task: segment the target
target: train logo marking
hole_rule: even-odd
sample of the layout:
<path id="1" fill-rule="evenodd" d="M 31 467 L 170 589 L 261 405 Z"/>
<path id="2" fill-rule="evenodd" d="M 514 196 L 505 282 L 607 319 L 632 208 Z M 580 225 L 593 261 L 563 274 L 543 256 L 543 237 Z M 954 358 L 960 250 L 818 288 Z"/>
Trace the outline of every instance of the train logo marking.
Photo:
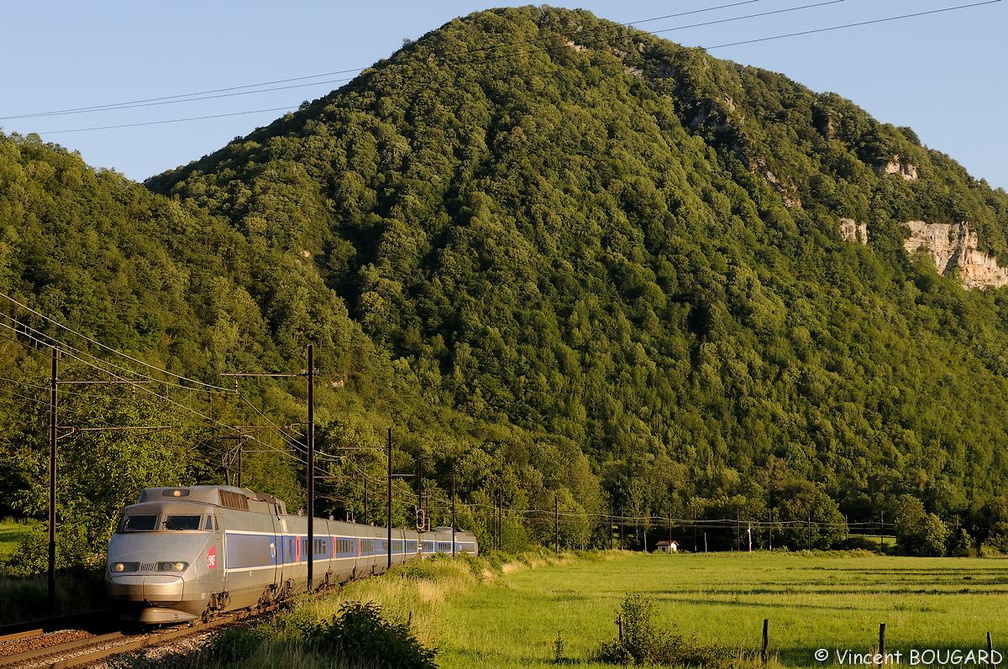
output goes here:
<path id="1" fill-rule="evenodd" d="M 216 546 L 211 546 L 207 552 L 207 565 L 208 569 L 216 569 Z"/>

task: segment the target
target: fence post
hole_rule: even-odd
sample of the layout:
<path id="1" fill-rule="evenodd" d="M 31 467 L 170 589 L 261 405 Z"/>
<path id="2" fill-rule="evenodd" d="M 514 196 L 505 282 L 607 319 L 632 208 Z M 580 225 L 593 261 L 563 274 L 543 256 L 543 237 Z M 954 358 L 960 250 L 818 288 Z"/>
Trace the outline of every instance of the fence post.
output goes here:
<path id="1" fill-rule="evenodd" d="M 993 648 L 991 632 L 989 630 L 986 634 L 987 645 L 988 655 L 988 667 L 992 667 L 996 666 L 993 657 Z"/>
<path id="2" fill-rule="evenodd" d="M 884 623 L 880 623 L 879 632 L 879 654 L 880 658 L 879 665 L 881 668 L 885 663 L 885 632 L 886 624 Z"/>
<path id="3" fill-rule="evenodd" d="M 761 659 L 761 663 L 765 666 L 768 661 L 768 619 L 764 619 L 763 624 L 762 642 Z"/>

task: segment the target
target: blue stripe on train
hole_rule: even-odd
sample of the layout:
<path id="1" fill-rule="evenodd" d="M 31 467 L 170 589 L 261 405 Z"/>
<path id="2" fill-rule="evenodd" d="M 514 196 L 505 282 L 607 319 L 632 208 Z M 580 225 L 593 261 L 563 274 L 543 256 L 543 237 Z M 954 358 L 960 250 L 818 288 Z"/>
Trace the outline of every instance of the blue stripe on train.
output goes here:
<path id="1" fill-rule="evenodd" d="M 226 550 L 224 566 L 227 570 L 303 563 L 307 560 L 308 548 L 307 535 L 282 535 L 248 534 L 237 532 L 226 532 Z M 383 556 L 387 554 L 386 540 L 372 539 L 358 539 L 354 537 L 325 537 L 315 537 L 316 545 L 314 559 L 327 560 L 333 557 L 333 549 L 336 548 L 335 557 L 342 558 Z M 393 555 L 416 553 L 416 541 L 392 540 Z M 429 542 L 424 542 L 426 551 L 430 551 Z M 446 542 L 448 552 L 452 545 Z"/>

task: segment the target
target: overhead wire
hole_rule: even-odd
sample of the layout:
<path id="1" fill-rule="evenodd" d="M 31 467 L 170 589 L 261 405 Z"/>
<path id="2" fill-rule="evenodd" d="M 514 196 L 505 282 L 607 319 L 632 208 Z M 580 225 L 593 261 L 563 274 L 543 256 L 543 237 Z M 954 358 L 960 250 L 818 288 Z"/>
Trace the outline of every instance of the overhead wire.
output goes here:
<path id="1" fill-rule="evenodd" d="M 693 10 L 686 11 L 627 22 L 623 25 L 633 26 L 634 25 L 690 15 L 709 12 L 733 7 L 748 4 L 752 4 L 760 0 L 741 0 L 741 1 Z"/>
<path id="2" fill-rule="evenodd" d="M 823 28 L 800 31 L 761 38 L 757 38 L 704 47 L 708 50 L 744 45 L 833 31 L 900 20 L 961 10 L 998 3 L 1003 0 L 983 0 L 985 1 L 913 13 L 834 26 Z"/>
<path id="3" fill-rule="evenodd" d="M 150 370 L 200 387 L 229 393 L 234 392 L 230 389 L 183 376 L 155 366 L 119 351 L 69 327 L 50 317 L 32 308 L 7 294 L 0 292 L 0 297 L 10 302 L 17 307 L 40 318 L 58 328 L 80 338 L 90 344 L 108 352 L 140 365 Z M 146 376 L 151 381 L 165 383 L 161 380 Z"/>
<path id="4" fill-rule="evenodd" d="M 271 108 L 207 115 L 143 122 L 130 123 L 59 130 L 39 131 L 39 135 L 63 134 L 104 130 L 160 125 L 238 116 L 282 111 L 286 112 L 291 110 L 291 106 Z"/>
<path id="5" fill-rule="evenodd" d="M 119 382 L 125 383 L 171 405 L 179 408 L 216 427 L 231 429 L 228 425 L 172 398 L 152 390 L 145 385 L 148 380 L 173 388 L 178 387 L 188 390 L 193 389 L 173 385 L 132 369 L 99 358 L 4 312 L 0 313 L 0 327 L 14 333 L 13 341 L 24 344 L 17 336 L 23 337 L 43 347 L 57 350 L 64 355 Z M 306 460 L 298 456 L 297 451 L 307 453 L 307 447 L 276 423 L 237 390 L 204 383 L 175 374 L 136 359 L 70 328 L 5 294 L 0 293 L 0 297 L 5 298 L 20 308 L 106 351 L 140 364 L 146 368 L 183 380 L 202 385 L 206 389 L 223 391 L 237 396 L 249 407 L 275 429 L 285 443 L 293 448 L 295 452 L 277 448 L 253 435 L 245 435 L 249 439 L 272 451 L 293 459 L 303 465 L 307 465 Z M 328 474 L 323 466 L 317 462 L 315 468 L 316 474 Z M 21 396 L 26 399 L 48 404 L 48 398 L 43 399 Z M 24 383 L 27 387 L 46 388 L 41 386 Z M 15 381 L 1 376 L 0 380 Z M 128 378 L 128 374 L 140 378 Z"/>
<path id="6" fill-rule="evenodd" d="M 700 27 L 715 25 L 742 20 L 794 12 L 845 2 L 847 0 L 825 0 L 825 1 L 793 7 L 756 13 L 737 17 L 733 17 L 662 29 L 651 31 L 651 34 L 657 34 Z"/>
<path id="7" fill-rule="evenodd" d="M 153 396 L 211 423 L 216 423 L 215 419 L 171 398 L 153 391 L 144 383 L 137 379 L 130 379 L 98 363 L 105 362 L 92 355 L 78 349 L 43 332 L 21 322 L 5 313 L 0 312 L 0 316 L 12 321 L 26 329 L 20 330 L 8 323 L 0 322 L 0 326 L 30 339 L 47 348 L 53 348 L 59 350 L 61 354 L 77 361 L 86 366 L 101 372 L 116 381 L 128 384 L 135 389 Z"/>
<path id="8" fill-rule="evenodd" d="M 171 104 L 274 91 L 297 87 L 307 87 L 329 83 L 341 83 L 349 80 L 343 79 L 310 82 L 289 87 L 269 88 L 263 87 L 335 76 L 344 74 L 359 73 L 368 67 L 358 67 L 308 75 L 185 93 L 96 105 L 1 116 L 0 121 L 47 117 L 128 109 L 150 106 L 157 104 Z M 628 22 L 624 24 L 630 26 L 638 24 L 714 11 L 757 2 L 760 0 L 744 0 L 725 4 Z"/>
<path id="9" fill-rule="evenodd" d="M 174 104 L 235 95 L 246 95 L 285 88 L 262 88 L 274 84 L 346 73 L 359 72 L 369 68 L 350 68 L 318 75 L 310 75 L 184 94 L 102 105 L 0 117 L 0 120 L 44 117 L 125 109 L 162 104 Z M 888 17 L 731 42 L 700 47 L 711 50 L 802 36 L 967 9 L 1001 2 L 1003 0 L 985 0 L 983 1 Z M 123 123 L 77 128 L 37 131 L 40 135 L 61 134 L 142 127 L 292 110 L 298 105 L 292 104 L 288 106 L 131 123 Z M 846 0 L 827 0 L 793 7 L 644 32 L 657 34 L 810 9 L 840 3 Z M 706 8 L 629 22 L 623 25 L 631 25 L 749 4 L 759 0 L 746 0 Z M 453 56 L 500 50 L 503 45 L 456 52 Z M 344 83 L 352 79 L 340 79 L 327 82 L 315 82 L 290 87 L 310 86 L 325 83 Z M 530 50 L 546 51 L 544 47 L 530 45 Z M 263 89 L 229 93 L 237 89 Z"/>
<path id="10" fill-rule="evenodd" d="M 366 68 L 352 68 L 314 75 L 309 75 L 236 86 L 165 96 L 92 106 L 5 116 L 0 116 L 0 120 L 8 120 L 21 119 L 115 110 L 149 106 L 153 103 L 163 103 L 167 104 L 212 98 L 197 96 L 206 96 L 285 83 L 358 72 Z M 332 80 L 298 85 L 301 86 L 310 86 L 336 82 L 342 80 Z M 239 95 L 264 91 L 248 91 L 241 93 L 233 93 Z M 266 91 L 281 90 L 285 88 L 266 89 Z"/>

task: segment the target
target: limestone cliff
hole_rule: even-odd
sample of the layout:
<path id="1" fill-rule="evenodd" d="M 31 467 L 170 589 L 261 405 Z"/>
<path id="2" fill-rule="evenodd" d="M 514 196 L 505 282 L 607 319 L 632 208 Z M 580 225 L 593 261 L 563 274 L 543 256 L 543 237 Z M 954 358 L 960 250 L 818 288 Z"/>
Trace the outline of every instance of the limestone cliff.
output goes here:
<path id="1" fill-rule="evenodd" d="M 947 275 L 953 271 L 958 271 L 963 286 L 968 289 L 976 289 L 1008 285 L 1008 268 L 1001 268 L 994 257 L 985 252 L 978 250 L 978 241 L 976 233 L 970 229 L 968 223 L 928 223 L 920 221 L 910 221 L 905 224 L 910 234 L 904 241 L 904 248 L 911 254 L 925 248 L 931 255 L 940 274 Z"/>
<path id="2" fill-rule="evenodd" d="M 867 244 L 868 238 L 867 225 L 864 223 L 859 223 L 849 218 L 841 218 L 839 229 L 841 236 L 844 240 L 854 243 L 859 243 L 863 245 Z"/>

